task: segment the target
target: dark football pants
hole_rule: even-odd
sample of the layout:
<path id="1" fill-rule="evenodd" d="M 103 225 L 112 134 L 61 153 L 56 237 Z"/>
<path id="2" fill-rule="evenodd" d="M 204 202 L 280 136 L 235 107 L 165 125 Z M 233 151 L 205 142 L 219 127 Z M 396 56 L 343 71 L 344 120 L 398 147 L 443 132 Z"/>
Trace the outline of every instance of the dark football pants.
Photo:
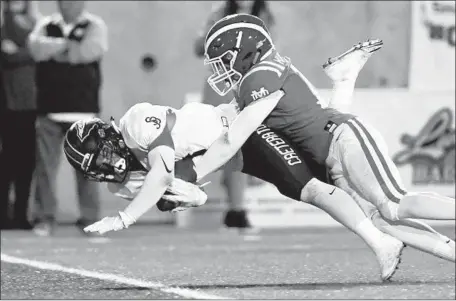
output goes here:
<path id="1" fill-rule="evenodd" d="M 319 165 L 299 154 L 298 149 L 290 144 L 279 132 L 273 131 L 263 125 L 262 124 L 261 128 L 268 131 L 262 133 L 254 132 L 242 147 L 241 149 L 243 157 L 243 173 L 256 177 L 272 184 L 284 195 L 295 200 L 300 200 L 301 192 L 305 185 L 314 177 L 326 183 L 330 183 L 325 165 Z M 176 162 L 175 167 L 175 176 L 185 181 L 192 182 L 196 182 L 196 174 L 191 156 Z M 284 142 L 279 149 L 271 144 L 267 139 L 272 133 L 275 137 L 275 142 L 280 139 Z M 284 153 L 294 152 L 293 161 L 290 161 Z"/>
<path id="2" fill-rule="evenodd" d="M 300 200 L 301 191 L 308 182 L 314 177 L 324 182 L 327 182 L 327 171 L 325 166 L 319 165 L 301 155 L 296 147 L 292 146 L 288 140 L 282 136 L 280 132 L 273 131 L 263 125 L 259 127 L 265 132 L 260 133 L 254 132 L 242 147 L 243 163 L 243 167 L 242 172 L 261 179 L 272 184 L 284 195 L 295 200 Z M 292 160 L 287 159 L 286 153 L 290 154 L 291 151 L 294 155 Z M 272 133 L 274 136 L 274 143 L 267 142 Z M 272 145 L 279 140 L 283 140 L 279 147 Z"/>
<path id="3" fill-rule="evenodd" d="M 71 125 L 71 123 L 65 123 L 55 122 L 44 116 L 38 116 L 37 121 L 37 153 L 36 176 L 36 201 L 42 217 L 48 219 L 55 220 L 57 212 L 57 206 L 58 202 L 55 194 L 57 175 L 62 152 L 62 145 L 65 133 Z M 100 202 L 98 192 L 98 183 L 86 180 L 81 173 L 75 171 L 79 206 L 82 219 L 89 221 L 94 221 L 98 220 L 100 208 Z"/>
<path id="4" fill-rule="evenodd" d="M 14 183 L 15 193 L 13 218 L 19 222 L 25 222 L 27 219 L 32 178 L 35 165 L 35 151 L 36 147 L 35 126 L 36 113 L 33 111 L 17 111 L 3 110 L 0 116 L 0 138 L 1 142 L 0 153 L 0 168 L 1 172 L 0 189 L 0 202 L 1 206 L 0 211 L 2 222 L 6 221 L 8 209 L 10 185 Z"/>

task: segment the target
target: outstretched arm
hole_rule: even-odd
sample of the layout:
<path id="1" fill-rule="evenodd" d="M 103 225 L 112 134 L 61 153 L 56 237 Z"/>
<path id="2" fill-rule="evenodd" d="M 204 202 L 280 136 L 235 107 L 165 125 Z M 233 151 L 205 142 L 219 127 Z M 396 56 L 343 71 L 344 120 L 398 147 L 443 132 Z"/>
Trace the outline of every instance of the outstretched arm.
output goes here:
<path id="1" fill-rule="evenodd" d="M 154 206 L 163 195 L 173 179 L 174 175 L 174 150 L 167 146 L 159 146 L 154 149 L 148 154 L 149 164 L 153 167 L 146 176 L 143 186 L 138 194 L 129 205 L 125 208 L 124 212 L 136 222 L 140 217 Z"/>
<path id="2" fill-rule="evenodd" d="M 97 232 L 101 234 L 110 231 L 117 231 L 128 227 L 137 221 L 140 217 L 154 206 L 164 194 L 166 190 L 172 182 L 174 177 L 174 151 L 171 147 L 165 146 L 158 146 L 149 152 L 148 157 L 150 165 L 153 166 L 145 178 L 143 186 L 138 194 L 124 210 L 119 212 L 119 215 L 114 217 L 107 217 L 85 228 L 84 231 L 89 232 Z"/>
<path id="3" fill-rule="evenodd" d="M 210 147 L 207 151 L 197 163 L 195 167 L 197 174 L 197 181 L 199 181 L 206 176 L 219 168 L 235 155 L 249 137 L 267 117 L 276 106 L 285 93 L 281 89 L 271 94 L 248 105 L 237 117 L 230 126 L 229 130 L 219 137 Z"/>

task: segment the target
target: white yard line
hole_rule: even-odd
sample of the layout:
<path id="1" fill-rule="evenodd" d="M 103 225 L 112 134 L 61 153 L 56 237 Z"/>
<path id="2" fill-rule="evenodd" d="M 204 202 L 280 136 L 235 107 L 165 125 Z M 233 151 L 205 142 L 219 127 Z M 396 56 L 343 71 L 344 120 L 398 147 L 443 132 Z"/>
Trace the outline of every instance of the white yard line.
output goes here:
<path id="1" fill-rule="evenodd" d="M 124 284 L 132 286 L 149 288 L 158 290 L 162 292 L 178 295 L 185 298 L 200 299 L 228 299 L 225 297 L 217 296 L 194 290 L 167 286 L 159 283 L 130 278 L 108 273 L 97 272 L 74 268 L 66 267 L 58 264 L 21 258 L 16 257 L 1 253 L 1 260 L 8 263 L 24 265 L 43 270 L 55 271 L 78 275 L 80 276 Z"/>

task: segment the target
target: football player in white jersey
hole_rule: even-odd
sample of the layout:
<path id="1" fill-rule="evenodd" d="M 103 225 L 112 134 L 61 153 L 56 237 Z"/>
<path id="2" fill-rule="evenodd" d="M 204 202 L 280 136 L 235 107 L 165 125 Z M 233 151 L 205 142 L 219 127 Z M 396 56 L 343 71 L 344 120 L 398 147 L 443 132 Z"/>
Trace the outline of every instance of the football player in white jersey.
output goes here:
<path id="1" fill-rule="evenodd" d="M 89 179 L 109 182 L 109 189 L 117 195 L 126 199 L 134 199 L 124 211 L 119 212 L 119 216 L 106 218 L 86 228 L 86 230 L 100 233 L 127 228 L 162 198 L 173 202 L 180 201 L 175 207 L 182 208 L 203 205 L 207 197 L 197 186 L 187 182 L 195 182 L 196 175 L 181 175 L 193 171 L 193 163 L 197 161 L 198 155 L 202 154 L 236 117 L 237 110 L 234 104 L 228 104 L 217 107 L 201 104 L 189 104 L 178 110 L 172 108 L 142 103 L 134 106 L 121 118 L 119 127 L 107 124 L 99 120 L 81 121 L 74 124 L 67 134 L 65 141 L 65 153 L 69 162 L 77 169 L 84 173 Z M 263 174 L 255 163 L 256 159 L 281 157 L 276 154 L 267 157 L 273 148 L 269 144 L 269 149 L 264 153 L 257 149 L 252 152 L 247 151 L 243 163 L 233 159 L 229 168 L 234 169 L 244 165 L 243 171 L 256 176 L 264 176 L 266 180 L 276 185 L 282 193 L 295 199 L 287 186 L 299 185 L 299 175 L 279 169 L 280 179 L 274 176 L 267 178 L 275 172 L 267 172 L 283 163 L 277 161 L 269 167 L 264 159 L 265 170 Z M 384 253 L 379 260 L 382 267 L 382 279 L 388 279 L 393 274 L 398 262 L 401 247 L 396 252 Z M 349 81 L 348 85 L 339 83 L 333 94 L 333 105 L 345 105 L 353 90 L 354 83 Z M 268 148 L 267 144 L 261 139 L 260 135 L 255 135 L 256 142 L 250 143 L 250 148 L 263 143 L 260 148 Z M 326 68 L 326 72 L 333 79 L 337 78 L 337 68 Z M 365 212 L 373 217 L 373 208 L 365 204 Z M 297 183 L 291 183 L 286 179 L 280 182 L 284 175 L 289 175 Z M 354 50 L 364 50 L 373 46 L 365 43 Z M 370 54 L 356 67 L 358 73 Z M 185 181 L 173 178 L 174 172 L 177 178 L 182 177 Z M 387 226 L 395 227 L 382 220 Z M 170 195 L 163 195 L 167 189 Z M 344 59 L 343 55 L 335 61 Z M 287 151 L 288 159 L 291 153 Z M 302 159 L 297 155 L 297 161 Z M 269 139 L 275 135 L 268 135 Z"/>
<path id="2" fill-rule="evenodd" d="M 70 164 L 76 169 L 84 173 L 87 178 L 91 180 L 107 182 L 109 190 L 116 195 L 128 200 L 134 200 L 119 216 L 123 222 L 121 226 L 127 227 L 134 222 L 160 200 L 166 190 L 173 194 L 185 195 L 192 201 L 180 203 L 180 207 L 199 206 L 205 203 L 207 196 L 199 187 L 187 182 L 174 178 L 175 161 L 189 162 L 193 163 L 192 159 L 210 146 L 213 141 L 222 134 L 225 129 L 237 114 L 236 105 L 224 104 L 217 107 L 199 103 L 190 103 L 177 110 L 170 107 L 153 105 L 149 103 L 139 103 L 130 108 L 121 119 L 118 128 L 114 123 L 108 124 L 99 119 L 82 120 L 73 124 L 66 134 L 64 145 L 64 152 Z M 119 230 L 115 228 L 109 230 Z"/>

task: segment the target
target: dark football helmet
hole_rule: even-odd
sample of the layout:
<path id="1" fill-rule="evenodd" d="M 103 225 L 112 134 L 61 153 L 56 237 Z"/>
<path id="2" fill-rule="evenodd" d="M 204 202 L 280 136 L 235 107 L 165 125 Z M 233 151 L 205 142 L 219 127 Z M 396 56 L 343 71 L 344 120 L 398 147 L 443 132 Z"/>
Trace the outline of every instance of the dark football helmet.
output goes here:
<path id="1" fill-rule="evenodd" d="M 214 24 L 206 35 L 205 44 L 205 65 L 211 65 L 213 73 L 208 79 L 208 83 L 219 95 L 224 96 L 236 86 L 247 72 L 257 63 L 269 55 L 273 51 L 274 47 L 269 31 L 263 21 L 259 18 L 255 16 L 247 14 L 236 14 L 225 17 Z"/>
<path id="2" fill-rule="evenodd" d="M 109 124 L 97 118 L 86 120 L 81 120 L 74 123 L 66 133 L 64 141 L 64 152 L 69 163 L 78 171 L 83 173 L 86 178 L 93 181 L 122 183 L 125 179 L 131 165 L 131 153 L 128 147 L 127 147 L 119 130 L 113 121 Z"/>

